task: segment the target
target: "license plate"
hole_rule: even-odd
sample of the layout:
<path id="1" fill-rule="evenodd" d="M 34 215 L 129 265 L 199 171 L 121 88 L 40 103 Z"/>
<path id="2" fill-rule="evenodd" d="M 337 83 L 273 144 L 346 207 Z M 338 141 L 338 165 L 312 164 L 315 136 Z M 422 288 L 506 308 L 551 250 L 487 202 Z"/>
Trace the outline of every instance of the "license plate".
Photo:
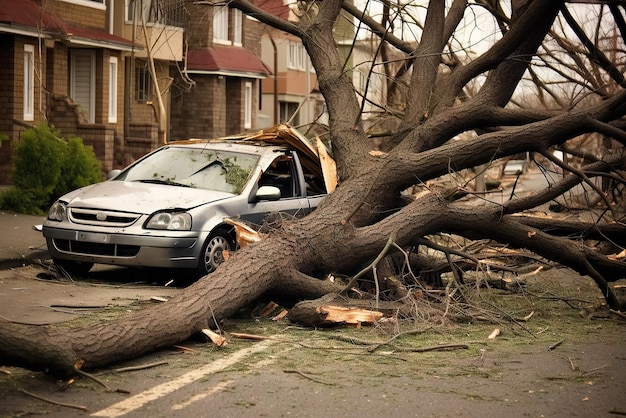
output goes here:
<path id="1" fill-rule="evenodd" d="M 108 243 L 110 235 L 101 233 L 81 232 L 76 232 L 76 241 L 86 242 L 103 243 Z"/>

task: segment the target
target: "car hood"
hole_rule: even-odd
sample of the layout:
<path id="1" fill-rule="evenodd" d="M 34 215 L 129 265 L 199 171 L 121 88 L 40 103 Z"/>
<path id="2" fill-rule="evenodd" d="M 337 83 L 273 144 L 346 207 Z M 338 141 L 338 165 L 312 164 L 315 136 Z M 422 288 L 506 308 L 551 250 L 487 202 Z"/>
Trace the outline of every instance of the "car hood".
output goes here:
<path id="1" fill-rule="evenodd" d="M 116 210 L 149 214 L 158 210 L 178 208 L 188 209 L 211 202 L 233 197 L 233 194 L 211 190 L 165 185 L 136 182 L 114 181 L 107 181 L 79 189 L 63 196 L 60 200 L 67 201 L 70 206 L 95 209 Z"/>

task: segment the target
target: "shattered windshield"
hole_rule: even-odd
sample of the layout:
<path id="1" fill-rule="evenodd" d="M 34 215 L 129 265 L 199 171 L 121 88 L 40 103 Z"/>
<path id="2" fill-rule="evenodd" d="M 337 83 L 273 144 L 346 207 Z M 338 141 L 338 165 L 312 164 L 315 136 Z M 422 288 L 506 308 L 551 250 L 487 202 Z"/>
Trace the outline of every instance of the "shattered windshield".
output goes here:
<path id="1" fill-rule="evenodd" d="M 241 193 L 247 182 L 253 169 L 258 161 L 259 157 L 251 154 L 186 147 L 166 147 L 127 169 L 114 180 L 134 181 L 213 190 L 237 194 Z"/>

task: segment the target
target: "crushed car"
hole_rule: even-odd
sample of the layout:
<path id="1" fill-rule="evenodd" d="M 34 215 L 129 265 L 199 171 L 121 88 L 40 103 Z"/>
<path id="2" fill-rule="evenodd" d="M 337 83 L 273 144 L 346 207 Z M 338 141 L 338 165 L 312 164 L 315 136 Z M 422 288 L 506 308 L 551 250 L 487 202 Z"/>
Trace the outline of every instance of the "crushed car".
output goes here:
<path id="1" fill-rule="evenodd" d="M 49 210 L 42 228 L 49 252 L 55 264 L 70 273 L 86 273 L 94 264 L 181 269 L 194 269 L 199 276 L 211 273 L 224 261 L 225 252 L 237 250 L 237 232 L 230 219 L 236 219 L 251 225 L 261 225 L 268 216 L 279 213 L 302 217 L 314 210 L 323 198 L 334 189 L 337 183 L 334 162 L 319 138 L 315 145 L 289 125 L 279 125 L 256 133 L 215 139 L 194 139 L 169 143 L 146 155 L 122 170 L 114 173 L 109 180 L 72 191 L 57 199 Z"/>

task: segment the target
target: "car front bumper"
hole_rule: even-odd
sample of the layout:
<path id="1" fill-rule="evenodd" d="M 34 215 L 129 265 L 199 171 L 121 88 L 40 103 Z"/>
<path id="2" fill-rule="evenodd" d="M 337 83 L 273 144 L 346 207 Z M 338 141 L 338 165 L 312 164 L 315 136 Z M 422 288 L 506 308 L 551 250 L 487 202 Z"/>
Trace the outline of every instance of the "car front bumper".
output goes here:
<path id="1" fill-rule="evenodd" d="M 51 258 L 58 259 L 103 264 L 142 267 L 177 268 L 193 268 L 197 266 L 203 240 L 194 235 L 180 236 L 136 235 L 132 234 L 83 231 L 56 228 L 44 225 L 43 232 Z"/>

